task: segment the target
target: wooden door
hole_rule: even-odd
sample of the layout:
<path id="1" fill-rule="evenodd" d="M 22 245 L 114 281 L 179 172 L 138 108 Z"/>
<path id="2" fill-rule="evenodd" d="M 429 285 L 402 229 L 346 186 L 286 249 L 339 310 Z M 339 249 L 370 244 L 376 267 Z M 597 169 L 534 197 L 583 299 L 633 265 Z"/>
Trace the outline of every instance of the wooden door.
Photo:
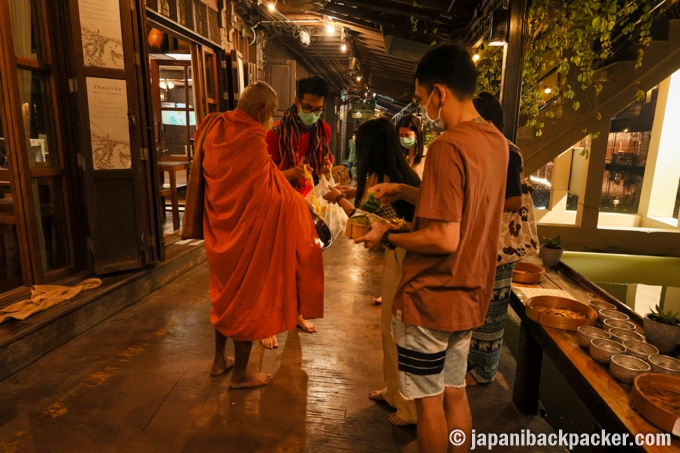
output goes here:
<path id="1" fill-rule="evenodd" d="M 0 179 L 0 222 L 2 250 L 6 281 L 2 288 L 54 281 L 74 272 L 77 266 L 74 240 L 79 230 L 74 219 L 73 194 L 72 188 L 73 170 L 68 151 L 70 140 L 68 136 L 63 89 L 66 84 L 63 69 L 68 66 L 68 54 L 64 51 L 56 37 L 65 31 L 63 4 L 41 0 L 17 0 L 10 2 L 0 2 L 0 82 L 2 86 L 0 123 L 2 127 Z"/>
<path id="2" fill-rule="evenodd" d="M 281 118 L 284 112 L 293 104 L 296 93 L 296 64 L 295 60 L 270 60 L 266 66 L 265 75 L 266 80 L 274 89 L 278 95 L 279 102 L 277 111 L 274 116 L 275 121 Z"/>
<path id="3" fill-rule="evenodd" d="M 149 138 L 144 118 L 146 106 L 143 86 L 139 84 L 144 74 L 141 68 L 141 55 L 146 55 L 145 49 L 139 49 L 140 18 L 133 2 L 122 0 L 70 0 L 73 29 L 81 31 L 73 36 L 76 77 L 75 83 L 80 111 L 80 131 L 84 181 L 87 194 L 87 215 L 90 232 L 90 251 L 95 272 L 99 274 L 139 268 L 152 259 L 154 243 L 150 228 L 151 209 L 146 191 L 147 182 L 151 178 L 148 151 Z"/>

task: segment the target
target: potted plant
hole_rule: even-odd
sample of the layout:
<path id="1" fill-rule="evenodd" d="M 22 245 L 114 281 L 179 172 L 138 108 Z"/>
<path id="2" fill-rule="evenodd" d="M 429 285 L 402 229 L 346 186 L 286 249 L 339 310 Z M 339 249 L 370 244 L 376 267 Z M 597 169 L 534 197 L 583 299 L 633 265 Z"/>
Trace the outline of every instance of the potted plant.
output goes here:
<path id="1" fill-rule="evenodd" d="M 542 259 L 544 265 L 551 267 L 556 266 L 560 261 L 564 250 L 561 244 L 561 239 L 559 235 L 555 237 L 547 238 L 544 237 L 541 246 L 540 250 L 539 255 Z"/>
<path id="2" fill-rule="evenodd" d="M 654 309 L 644 317 L 643 322 L 644 331 L 647 341 L 657 347 L 660 353 L 665 354 L 673 353 L 680 343 L 680 312 L 664 311 L 658 303 Z"/>

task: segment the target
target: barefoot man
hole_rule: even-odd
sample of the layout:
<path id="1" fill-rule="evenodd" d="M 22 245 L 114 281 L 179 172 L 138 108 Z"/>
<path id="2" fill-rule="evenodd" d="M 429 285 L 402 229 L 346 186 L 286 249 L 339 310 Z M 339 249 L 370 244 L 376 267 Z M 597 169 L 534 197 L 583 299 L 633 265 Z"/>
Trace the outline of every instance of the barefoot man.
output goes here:
<path id="1" fill-rule="evenodd" d="M 204 235 L 210 274 L 211 323 L 215 326 L 215 357 L 211 374 L 216 377 L 234 366 L 231 388 L 249 388 L 268 384 L 272 378 L 270 374 L 248 372 L 248 362 L 253 341 L 260 340 L 294 328 L 299 314 L 309 318 L 318 318 L 323 316 L 323 266 L 321 249 L 307 203 L 296 191 L 269 157 L 264 137 L 278 104 L 277 94 L 265 82 L 254 82 L 243 91 L 236 110 L 224 112 L 215 121 L 207 133 L 203 148 L 203 170 L 206 182 L 205 197 Z M 234 341 L 235 358 L 225 357 L 225 349 L 228 336 Z M 202 133 L 203 123 L 196 132 L 196 136 Z"/>

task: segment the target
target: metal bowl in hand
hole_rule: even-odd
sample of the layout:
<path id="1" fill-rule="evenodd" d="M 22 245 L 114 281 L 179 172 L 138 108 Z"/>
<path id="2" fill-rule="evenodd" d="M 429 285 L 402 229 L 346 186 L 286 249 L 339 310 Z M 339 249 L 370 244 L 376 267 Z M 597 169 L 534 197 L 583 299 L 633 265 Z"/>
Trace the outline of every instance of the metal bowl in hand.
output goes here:
<path id="1" fill-rule="evenodd" d="M 332 240 L 332 236 L 330 231 L 327 225 L 324 220 L 320 217 L 312 210 L 310 205 L 310 211 L 315 228 L 321 244 L 321 248 L 324 249 L 331 245 Z"/>

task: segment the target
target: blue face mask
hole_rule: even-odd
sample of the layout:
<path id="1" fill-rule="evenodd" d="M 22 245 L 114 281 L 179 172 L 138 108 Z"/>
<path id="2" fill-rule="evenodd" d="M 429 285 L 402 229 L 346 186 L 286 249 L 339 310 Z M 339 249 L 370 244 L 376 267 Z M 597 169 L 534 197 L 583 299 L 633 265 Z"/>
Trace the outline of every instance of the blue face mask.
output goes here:
<path id="1" fill-rule="evenodd" d="M 313 125 L 318 121 L 321 116 L 321 114 L 316 114 L 312 112 L 308 113 L 307 113 L 303 111 L 299 111 L 298 114 L 302 122 L 307 126 L 311 126 Z"/>
<path id="2" fill-rule="evenodd" d="M 411 149 L 416 143 L 416 138 L 414 137 L 400 137 L 399 139 L 402 147 L 407 149 Z"/>

